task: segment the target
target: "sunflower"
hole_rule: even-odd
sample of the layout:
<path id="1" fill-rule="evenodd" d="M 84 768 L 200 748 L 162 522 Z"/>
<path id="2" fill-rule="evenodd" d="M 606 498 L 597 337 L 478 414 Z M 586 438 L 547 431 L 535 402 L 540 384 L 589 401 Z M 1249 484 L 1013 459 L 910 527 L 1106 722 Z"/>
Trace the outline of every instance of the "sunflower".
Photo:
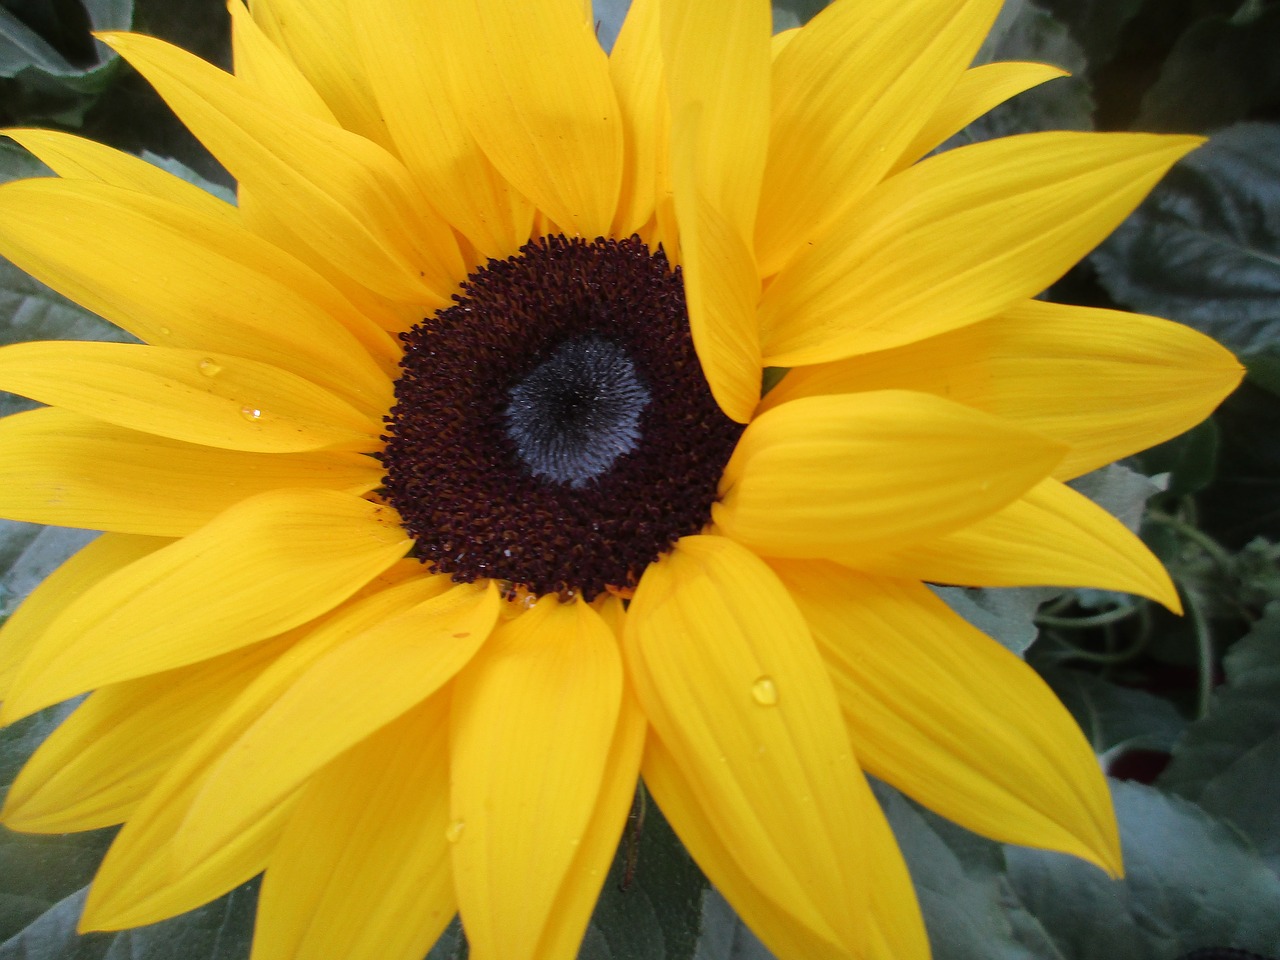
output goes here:
<path id="1" fill-rule="evenodd" d="M 613 52 L 605 55 L 581 0 L 233 1 L 234 75 L 144 35 L 105 34 L 239 181 L 234 207 L 138 159 L 65 133 L 9 131 L 59 175 L 0 187 L 0 252 L 142 343 L 26 343 L 0 349 L 0 387 L 49 405 L 0 422 L 0 514 L 16 519 L 106 531 L 48 578 L 3 628 L 0 668 L 6 723 L 92 690 L 27 764 L 2 813 L 11 828 L 58 833 L 123 823 L 89 894 L 82 929 L 124 929 L 191 910 L 263 871 L 253 957 L 418 959 L 458 911 L 475 958 L 573 958 L 641 778 L 698 864 L 781 958 L 926 957 L 929 948 L 908 875 L 864 770 L 963 826 L 1002 841 L 1064 851 L 1120 874 L 1118 834 L 1104 780 L 1084 738 L 1032 669 L 950 611 L 924 584 L 1092 586 L 1178 603 L 1166 572 L 1129 531 L 1063 482 L 1184 430 L 1207 415 L 1242 375 L 1233 356 L 1197 333 L 1160 319 L 1032 300 L 1125 217 L 1194 137 L 1043 132 L 922 156 L 978 115 L 1060 71 L 1028 62 L 968 68 L 1000 0 L 837 0 L 802 29 L 771 37 L 767 0 L 634 0 Z"/>

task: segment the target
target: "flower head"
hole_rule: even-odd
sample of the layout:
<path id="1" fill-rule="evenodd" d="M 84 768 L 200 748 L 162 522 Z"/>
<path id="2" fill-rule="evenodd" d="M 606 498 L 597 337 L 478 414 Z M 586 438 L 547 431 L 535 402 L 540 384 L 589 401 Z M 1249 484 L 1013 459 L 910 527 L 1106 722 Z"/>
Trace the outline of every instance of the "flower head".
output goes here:
<path id="1" fill-rule="evenodd" d="M 85 907 L 87 930 L 142 925 L 198 906 L 264 870 L 254 957 L 419 958 L 457 910 L 477 958 L 572 958 L 642 778 L 695 859 L 780 957 L 921 957 L 928 948 L 907 873 L 863 770 L 967 827 L 1001 840 L 1065 851 L 1120 872 L 1117 832 L 1102 774 L 1068 715 L 1027 666 L 951 613 L 923 583 L 1077 585 L 1131 591 L 1177 607 L 1169 577 L 1131 533 L 1062 482 L 1183 430 L 1205 417 L 1241 377 L 1235 358 L 1198 334 L 1163 320 L 1032 300 L 1118 223 L 1195 138 L 1061 132 L 1012 137 L 919 159 L 978 114 L 1059 72 L 1033 63 L 968 68 L 999 0 L 837 0 L 803 29 L 771 38 L 765 0 L 637 0 L 607 57 L 579 0 L 379 0 L 369 3 L 233 0 L 235 76 L 142 35 L 107 35 L 239 181 L 235 208 L 139 160 L 63 133 L 11 131 L 60 176 L 0 187 L 0 253 L 136 336 L 142 344 L 30 343 L 0 349 L 0 386 L 51 405 L 0 422 L 0 514 L 107 531 L 47 580 L 0 633 L 5 722 L 92 690 L 11 789 L 3 816 L 16 829 L 62 832 L 124 822 Z M 790 369 L 761 399 L 764 369 Z"/>

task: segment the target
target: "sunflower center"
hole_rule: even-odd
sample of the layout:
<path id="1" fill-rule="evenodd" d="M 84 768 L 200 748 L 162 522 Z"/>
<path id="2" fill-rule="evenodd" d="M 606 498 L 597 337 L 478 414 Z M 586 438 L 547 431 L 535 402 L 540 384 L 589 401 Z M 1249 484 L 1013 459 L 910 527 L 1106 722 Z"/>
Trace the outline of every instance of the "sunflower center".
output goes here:
<path id="1" fill-rule="evenodd" d="M 510 402 L 505 411 L 507 433 L 522 461 L 534 476 L 579 489 L 608 471 L 619 457 L 636 449 L 641 438 L 640 419 L 651 398 L 626 351 L 615 343 L 593 335 L 561 343 L 547 359 L 509 390 Z"/>
<path id="2" fill-rule="evenodd" d="M 743 428 L 721 413 L 703 377 L 691 337 L 680 271 L 638 239 L 586 241 L 555 236 L 532 241 L 507 260 L 491 260 L 467 279 L 452 305 L 403 334 L 405 353 L 384 441 L 385 497 L 399 512 L 420 560 L 463 581 L 491 578 L 537 593 L 580 593 L 589 600 L 608 588 L 632 588 L 642 572 L 680 537 L 698 532 L 707 524 L 721 473 Z"/>

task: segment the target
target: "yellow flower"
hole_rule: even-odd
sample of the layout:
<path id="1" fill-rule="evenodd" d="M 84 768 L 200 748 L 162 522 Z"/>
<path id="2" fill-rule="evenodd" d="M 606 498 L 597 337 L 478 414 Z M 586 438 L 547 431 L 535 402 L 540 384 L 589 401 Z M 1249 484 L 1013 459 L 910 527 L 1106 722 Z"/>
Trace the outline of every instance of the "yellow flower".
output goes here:
<path id="1" fill-rule="evenodd" d="M 708 877 L 781 958 L 924 957 L 929 949 L 907 873 L 863 770 L 964 826 L 1000 840 L 1070 852 L 1119 874 L 1118 837 L 1103 777 L 1072 720 L 1027 666 L 949 611 L 921 581 L 976 585 L 1063 584 L 1131 591 L 1177 607 L 1169 578 L 1134 536 L 1062 482 L 1190 427 L 1240 379 L 1235 358 L 1198 334 L 1163 320 L 1031 300 L 1107 234 L 1195 138 L 1059 132 L 1012 137 L 918 159 L 978 114 L 1059 72 L 1034 63 L 968 67 L 1000 0 L 838 0 L 804 28 L 770 39 L 767 0 L 636 0 L 610 57 L 580 0 L 254 0 L 251 14 L 234 2 L 235 77 L 146 36 L 107 36 L 240 182 L 234 208 L 138 160 L 63 133 L 11 132 L 60 176 L 0 187 L 0 252 L 144 343 L 25 343 L 0 350 L 0 386 L 51 405 L 0 422 L 0 512 L 12 518 L 108 531 L 52 575 L 4 627 L 0 665 L 6 723 L 92 689 L 14 783 L 3 817 L 14 829 L 63 832 L 123 822 L 84 910 L 85 930 L 143 925 L 198 906 L 265 870 L 253 957 L 418 959 L 459 909 L 475 958 L 573 958 L 641 777 Z M 794 368 L 760 402 L 763 369 Z"/>

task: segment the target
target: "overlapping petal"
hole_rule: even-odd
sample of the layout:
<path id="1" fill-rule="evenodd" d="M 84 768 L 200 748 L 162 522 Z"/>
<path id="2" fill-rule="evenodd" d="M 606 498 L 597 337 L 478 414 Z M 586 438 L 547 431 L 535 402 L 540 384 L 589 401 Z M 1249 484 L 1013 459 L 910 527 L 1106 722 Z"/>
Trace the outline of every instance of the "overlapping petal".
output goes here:
<path id="1" fill-rule="evenodd" d="M 1010 61 L 985 64 L 965 70 L 887 172 L 897 173 L 914 163 L 972 122 L 1003 102 L 1042 83 L 1068 75 L 1066 71 L 1048 64 Z"/>
<path id="2" fill-rule="evenodd" d="M 755 247 L 763 276 L 777 273 L 796 251 L 818 239 L 828 224 L 880 180 L 930 117 L 976 52 L 1001 5 L 998 0 L 923 0 L 908 5 L 895 0 L 839 0 L 818 13 L 777 58 L 773 68 L 772 113 L 768 159 L 763 184 Z"/>
<path id="3" fill-rule="evenodd" d="M 779 581 L 758 557 L 722 536 L 681 538 L 672 552 L 646 569 L 627 616 L 624 647 L 638 696 L 654 731 L 739 871 L 751 877 L 761 896 L 782 907 L 804 930 L 856 956 L 867 939 L 866 914 L 870 879 L 863 868 L 869 796 L 842 726 L 830 680 L 810 638 L 804 620 Z"/>
<path id="4" fill-rule="evenodd" d="M 320 277 L 284 253 L 228 219 L 110 184 L 38 180 L 13 183 L 0 190 L 0 236 L 13 262 L 149 344 L 225 352 L 274 365 L 322 385 L 369 412 L 382 412 L 390 401 L 389 371 L 396 361 L 395 345 Z M 162 271 L 167 283 L 143 282 L 138 273 L 142 269 Z"/>
<path id="5" fill-rule="evenodd" d="M 431 209 L 399 161 L 371 141 L 260 96 L 245 83 L 176 48 L 151 38 L 130 34 L 107 34 L 102 37 L 152 83 L 184 122 L 237 178 L 284 218 L 299 241 L 310 246 L 338 270 L 385 296 L 441 306 L 464 271 L 451 229 Z"/>
<path id="6" fill-rule="evenodd" d="M 6 129 L 3 134 L 13 139 L 35 155 L 61 178 L 101 183 L 135 191 L 146 196 L 161 198 L 233 224 L 238 220 L 234 207 L 203 189 L 143 159 L 85 138 L 58 131 L 34 129 Z"/>
<path id="7" fill-rule="evenodd" d="M 677 123 L 675 151 L 694 150 L 691 181 L 705 202 L 750 249 L 768 146 L 768 115 L 771 54 L 770 47 L 770 8 L 767 0 L 739 0 L 730 14 L 717 0 L 661 0 L 660 33 L 666 85 L 672 119 Z M 679 144 L 679 138 L 697 137 L 695 144 Z M 705 42 L 713 34 L 717 42 Z"/>
<path id="8" fill-rule="evenodd" d="M 512 255 L 530 236 L 535 206 L 503 177 L 482 150 L 467 122 L 460 98 L 450 95 L 446 42 L 437 19 L 415 0 L 389 0 L 361 9 L 352 26 L 356 43 L 363 51 L 371 86 L 401 158 L 436 208 L 485 256 L 500 258 Z"/>
<path id="9" fill-rule="evenodd" d="M 655 215 L 656 204 L 670 192 L 670 106 L 665 87 L 660 28 L 662 0 L 633 0 L 609 58 L 610 77 L 617 97 L 624 134 L 624 165 L 618 208 L 613 225 L 614 236 L 628 236 L 643 229 Z"/>
<path id="10" fill-rule="evenodd" d="M 984 414 L 931 396 L 900 391 L 877 391 L 868 393 L 806 397 L 773 408 L 749 424 L 723 473 L 720 501 L 711 508 L 714 521 L 727 535 L 769 556 L 838 558 L 852 563 L 866 553 L 943 534 L 997 511 L 1045 477 L 1065 452 L 1061 444 Z"/>
<path id="11" fill-rule="evenodd" d="M 1154 599 L 1175 612 L 1182 612 L 1179 597 L 1166 569 L 1136 535 L 1096 504 L 1055 480 L 1047 479 L 1001 510 L 970 525 L 937 538 L 860 555 L 854 565 L 861 569 L 933 582 L 971 586 L 1016 586 L 1045 585 L 1095 588 L 1133 593 Z"/>
<path id="12" fill-rule="evenodd" d="M 235 75 L 258 93 L 333 125 L 341 124 L 324 99 L 303 73 L 298 64 L 265 33 L 261 26 L 241 0 L 226 0 L 231 20 L 231 40 Z M 340 2 L 328 5 L 329 11 L 340 7 Z"/>
<path id="13" fill-rule="evenodd" d="M 761 403 L 763 411 L 800 397 L 889 389 L 906 389 L 934 394 L 988 412 L 1071 446 L 1052 474 L 1059 479 L 1069 479 L 1175 436 L 1204 419 L 1239 382 L 1244 370 L 1234 356 L 1211 339 L 1186 326 L 1151 317 L 1032 300 L 1019 303 L 991 319 L 899 348 L 791 370 Z"/>
<path id="14" fill-rule="evenodd" d="M 321 4 L 303 0 L 250 0 L 249 6 L 254 20 L 273 43 L 290 58 L 343 127 L 387 148 L 392 147 L 392 140 L 366 74 L 365 64 L 355 40 L 352 11 L 347 0 L 329 0 Z M 363 14 L 363 7 L 355 12 Z"/>
<path id="15" fill-rule="evenodd" d="M 334 608 L 403 556 L 409 543 L 391 509 L 336 492 L 297 489 L 276 491 L 245 500 L 193 534 L 135 561 L 94 583 L 53 619 L 24 661 L 0 715 L 6 723 L 90 689 L 203 660 L 288 630 Z"/>
<path id="16" fill-rule="evenodd" d="M 498 597 L 494 584 L 456 584 L 352 636 L 323 654 L 227 748 L 224 755 L 211 765 L 199 796 L 195 799 L 176 857 L 183 865 L 199 863 L 285 799 L 326 763 L 427 699 L 449 681 L 487 639 L 498 617 Z"/>
<path id="17" fill-rule="evenodd" d="M 291 453 L 334 448 L 368 451 L 378 449 L 379 421 L 309 381 L 272 365 L 218 352 L 117 343 L 40 341 L 13 344 L 0 350 L 0 388 L 122 427 L 181 441 L 233 450 L 269 453 Z"/>
<path id="18" fill-rule="evenodd" d="M 293 645 L 264 671 L 224 710 L 167 772 L 122 828 L 103 862 L 87 899 L 81 929 L 118 929 L 152 923 L 199 906 L 264 870 L 295 798 L 290 797 L 197 865 L 179 870 L 174 849 L 193 802 L 198 798 L 213 763 L 250 728 L 303 673 L 335 646 L 439 592 L 445 587 L 444 578 L 405 577 L 405 569 L 399 566 L 376 580 L 364 595 L 310 627 L 301 629 Z"/>
<path id="19" fill-rule="evenodd" d="M 1030 666 L 965 622 L 919 582 L 861 575 L 827 562 L 783 561 L 774 564 L 808 622 L 834 680 L 858 757 L 867 771 L 897 787 L 935 811 L 968 828 L 1001 841 L 1058 850 L 1090 860 L 1117 876 L 1122 871 L 1118 833 L 1104 777 L 1091 748 L 1074 720 Z"/>
<path id="20" fill-rule="evenodd" d="M 839 217 L 819 241 L 794 258 L 766 290 L 760 309 L 761 339 L 766 363 L 778 367 L 824 362 L 901 345 L 975 322 L 1042 291 L 1114 229 L 1176 160 L 1203 141 L 1195 137 L 1054 132 L 1007 137 L 959 148 L 925 160 L 885 181 Z"/>
<path id="21" fill-rule="evenodd" d="M 532 0 L 499 6 L 460 0 L 443 0 L 433 5 L 431 28 L 439 31 L 439 42 L 432 46 L 448 65 L 453 102 L 464 112 L 463 121 L 498 171 L 565 232 L 591 239 L 606 234 L 615 214 L 622 173 L 624 140 L 619 109 L 608 75 L 607 58 L 594 36 L 593 27 L 573 3 L 560 0 Z M 554 65 L 545 58 L 547 50 L 556 50 Z"/>
<path id="22" fill-rule="evenodd" d="M 702 128 L 700 111 L 692 108 L 677 125 L 672 174 L 675 212 L 680 224 L 680 258 L 691 333 L 706 380 L 721 410 L 735 422 L 748 422 L 760 396 L 762 367 L 755 318 L 761 283 L 745 233 L 710 202 L 699 183 L 696 154 Z"/>
<path id="23" fill-rule="evenodd" d="M 95 829 L 125 821 L 150 789 L 221 710 L 296 639 L 286 635 L 197 664 L 104 687 L 94 692 L 43 742 L 12 784 L 0 816 L 8 828 L 44 834 Z"/>
<path id="24" fill-rule="evenodd" d="M 235 452 L 180 442 L 121 428 L 53 406 L 0 419 L 0 511 L 5 517 L 30 522 L 173 538 L 191 533 L 242 499 L 278 488 L 321 488 L 362 496 L 382 483 L 383 469 L 375 459 L 353 453 L 319 452 L 281 455 Z"/>
<path id="25" fill-rule="evenodd" d="M 460 910 L 473 954 L 482 960 L 551 959 L 546 940 L 560 947 L 580 941 L 624 820 L 630 797 L 604 785 L 619 772 L 606 767 L 613 753 L 623 694 L 622 662 L 614 634 L 595 610 L 581 601 L 562 605 L 552 596 L 542 598 L 532 610 L 499 626 L 489 645 L 460 676 L 454 690 L 450 745 L 452 861 Z M 593 823 L 604 790 L 614 806 L 604 823 Z M 586 836 L 592 825 L 612 838 L 606 845 Z M 578 857 L 585 840 L 596 862 L 582 865 Z M 593 888 L 591 896 L 581 896 L 583 887 Z M 569 876 L 575 866 L 584 872 Z"/>
<path id="26" fill-rule="evenodd" d="M 456 911 L 446 838 L 448 818 L 448 696 L 442 693 L 426 701 L 323 768 L 302 790 L 270 859 L 261 890 L 251 960 L 421 960 Z"/>
<path id="27" fill-rule="evenodd" d="M 18 668 L 50 625 L 73 600 L 110 575 L 173 542 L 167 538 L 108 533 L 94 540 L 73 555 L 38 585 L 22 604 L 0 627 L 0 699 L 6 699 Z"/>

